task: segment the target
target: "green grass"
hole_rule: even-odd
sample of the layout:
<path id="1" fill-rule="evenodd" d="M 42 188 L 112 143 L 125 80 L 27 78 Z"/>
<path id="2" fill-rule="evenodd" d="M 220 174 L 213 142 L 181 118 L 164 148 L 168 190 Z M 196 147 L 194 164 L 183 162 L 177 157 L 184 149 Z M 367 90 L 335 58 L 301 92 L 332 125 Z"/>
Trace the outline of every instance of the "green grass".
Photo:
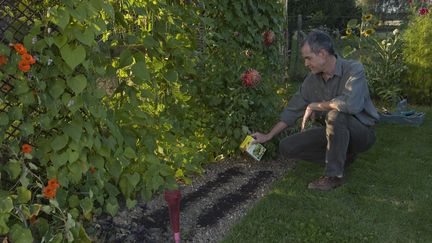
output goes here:
<path id="1" fill-rule="evenodd" d="M 291 171 L 280 181 L 275 184 L 272 191 L 257 204 L 238 224 L 233 227 L 223 242 L 393 242 L 432 242 L 432 108 L 419 109 L 427 112 L 424 124 L 418 127 L 380 123 L 377 127 L 377 142 L 372 149 L 360 155 L 351 167 L 347 171 L 347 184 L 330 192 L 320 192 L 308 190 L 307 184 L 321 175 L 323 170 L 320 166 L 305 162 L 300 162 L 295 170 Z"/>

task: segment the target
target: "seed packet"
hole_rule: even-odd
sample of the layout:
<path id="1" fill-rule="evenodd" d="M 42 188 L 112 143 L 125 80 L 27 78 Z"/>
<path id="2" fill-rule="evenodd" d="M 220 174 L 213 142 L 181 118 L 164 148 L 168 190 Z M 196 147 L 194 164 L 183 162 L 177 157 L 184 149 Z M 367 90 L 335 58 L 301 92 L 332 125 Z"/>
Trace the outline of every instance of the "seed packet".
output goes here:
<path id="1" fill-rule="evenodd" d="M 254 141 L 254 139 L 251 135 L 247 135 L 243 142 L 241 143 L 240 148 L 240 149 L 248 154 L 255 159 L 255 160 L 260 161 L 266 150 L 266 149 L 262 144 L 256 143 L 252 144 L 252 141 Z"/>

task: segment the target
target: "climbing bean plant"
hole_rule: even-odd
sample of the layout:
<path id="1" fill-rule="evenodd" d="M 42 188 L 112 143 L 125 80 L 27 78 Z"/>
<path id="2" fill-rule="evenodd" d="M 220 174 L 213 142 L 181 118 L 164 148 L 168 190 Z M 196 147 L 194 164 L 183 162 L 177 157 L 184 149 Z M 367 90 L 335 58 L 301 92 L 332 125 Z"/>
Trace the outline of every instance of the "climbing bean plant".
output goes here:
<path id="1" fill-rule="evenodd" d="M 85 242 L 90 240 L 83 225 L 104 212 L 113 216 L 119 211 L 119 201 L 124 201 L 127 207 L 133 208 L 140 199 L 148 199 L 155 193 L 167 188 L 176 188 L 179 183 L 190 183 L 190 175 L 202 171 L 202 164 L 220 155 L 235 154 L 238 144 L 247 131 L 266 124 L 279 107 L 280 102 L 277 95 L 282 93 L 278 66 L 282 20 L 279 3 L 252 1 L 204 1 L 199 4 L 176 1 L 122 0 L 118 1 L 90 0 L 61 0 L 38 2 L 44 12 L 21 42 L 17 42 L 11 33 L 5 33 L 7 43 L 0 44 L 0 78 L 9 84 L 1 97 L 2 104 L 8 104 L 0 116 L 1 161 L 0 166 L 0 234 L 14 242 L 48 241 L 55 242 Z M 19 126 L 19 134 L 12 138 L 5 135 L 15 126 Z M 249 85 L 252 79 L 259 82 Z M 254 69 L 246 75 L 241 74 Z"/>

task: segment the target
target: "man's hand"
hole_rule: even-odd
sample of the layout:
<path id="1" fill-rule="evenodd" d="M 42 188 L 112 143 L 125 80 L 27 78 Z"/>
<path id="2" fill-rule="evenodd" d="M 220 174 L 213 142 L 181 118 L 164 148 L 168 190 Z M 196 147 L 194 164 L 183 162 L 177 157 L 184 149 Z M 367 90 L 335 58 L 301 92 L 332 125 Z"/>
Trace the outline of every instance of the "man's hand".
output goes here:
<path id="1" fill-rule="evenodd" d="M 315 116 L 314 114 L 315 114 L 313 109 L 312 109 L 310 105 L 306 108 L 302 121 L 301 126 L 301 131 L 304 131 L 304 129 L 306 126 L 306 124 L 309 119 L 314 120 Z"/>
<path id="2" fill-rule="evenodd" d="M 256 140 L 252 141 L 253 145 L 255 143 L 264 143 L 268 141 L 272 138 L 269 134 L 265 134 L 258 132 L 251 134 L 251 136 Z"/>

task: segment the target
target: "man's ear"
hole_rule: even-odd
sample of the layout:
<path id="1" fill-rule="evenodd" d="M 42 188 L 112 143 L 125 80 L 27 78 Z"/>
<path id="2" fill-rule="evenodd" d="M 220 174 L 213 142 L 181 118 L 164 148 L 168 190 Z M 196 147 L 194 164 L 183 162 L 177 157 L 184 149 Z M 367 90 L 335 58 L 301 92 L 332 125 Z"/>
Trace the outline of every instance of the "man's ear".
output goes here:
<path id="1" fill-rule="evenodd" d="M 328 53 L 325 49 L 321 49 L 318 53 L 318 55 L 320 55 L 321 57 L 325 57 L 329 54 Z"/>

